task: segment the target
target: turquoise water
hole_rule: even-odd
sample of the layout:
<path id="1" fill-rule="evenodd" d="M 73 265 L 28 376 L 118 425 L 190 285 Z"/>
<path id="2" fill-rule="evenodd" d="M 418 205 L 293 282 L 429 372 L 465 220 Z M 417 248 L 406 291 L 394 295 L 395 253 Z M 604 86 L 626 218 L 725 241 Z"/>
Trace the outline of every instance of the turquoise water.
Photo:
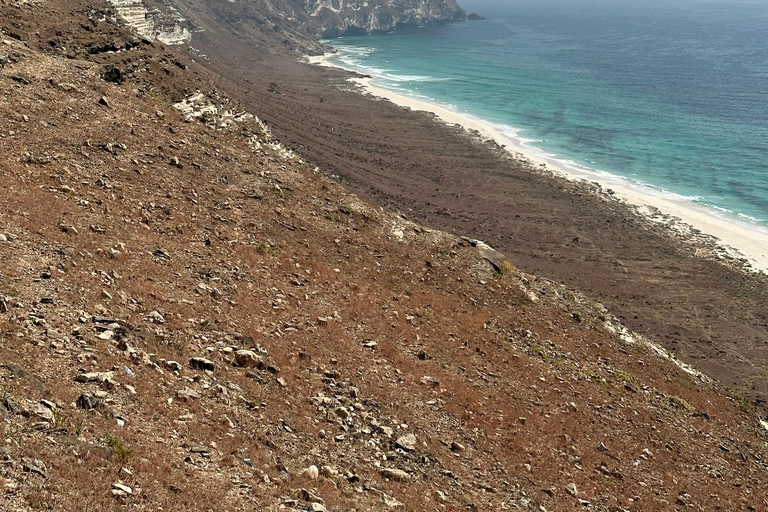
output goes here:
<path id="1" fill-rule="evenodd" d="M 330 62 L 374 76 L 377 85 L 434 102 L 487 121 L 525 142 L 533 151 L 559 159 L 567 165 L 624 177 L 634 186 L 708 206 L 721 215 L 748 220 L 763 230 L 768 222 L 768 2 L 706 0 L 650 1 L 629 5 L 623 1 L 510 0 L 499 2 L 477 0 L 460 4 L 469 12 L 478 11 L 488 19 L 399 32 L 383 36 L 346 37 L 325 42 L 339 50 Z"/>

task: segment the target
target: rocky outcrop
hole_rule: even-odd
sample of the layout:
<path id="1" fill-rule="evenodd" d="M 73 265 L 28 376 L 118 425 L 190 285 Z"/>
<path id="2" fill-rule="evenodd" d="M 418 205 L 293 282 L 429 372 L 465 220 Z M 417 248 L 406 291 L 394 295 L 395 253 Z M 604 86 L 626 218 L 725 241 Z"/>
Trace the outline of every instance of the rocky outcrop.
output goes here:
<path id="1" fill-rule="evenodd" d="M 318 34 L 323 37 L 337 37 L 343 35 L 357 35 L 369 33 L 386 33 L 398 28 L 411 27 L 447 23 L 466 19 L 466 12 L 453 0 L 432 1 L 428 0 L 305 0 L 310 17 L 310 26 L 314 27 Z"/>
<path id="2" fill-rule="evenodd" d="M 191 39 L 190 24 L 180 16 L 177 10 L 170 6 L 164 6 L 164 11 L 157 8 L 149 9 L 143 0 L 108 0 L 109 4 L 114 8 L 118 17 L 137 32 L 140 36 L 158 40 L 169 45 L 179 45 L 187 42 Z"/>

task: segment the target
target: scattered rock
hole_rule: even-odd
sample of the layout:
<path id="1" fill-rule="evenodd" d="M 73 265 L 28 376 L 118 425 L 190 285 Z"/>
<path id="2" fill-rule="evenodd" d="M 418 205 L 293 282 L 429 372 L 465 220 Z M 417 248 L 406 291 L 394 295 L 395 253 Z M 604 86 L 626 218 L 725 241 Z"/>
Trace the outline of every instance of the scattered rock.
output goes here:
<path id="1" fill-rule="evenodd" d="M 166 362 L 165 365 L 170 371 L 182 371 L 183 367 L 179 362 L 171 360 Z"/>
<path id="2" fill-rule="evenodd" d="M 451 443 L 451 450 L 453 451 L 460 452 L 465 450 L 465 446 L 455 441 Z"/>
<path id="3" fill-rule="evenodd" d="M 319 475 L 319 471 L 317 467 L 318 466 L 312 465 L 302 470 L 301 475 L 306 478 L 312 480 L 317 479 Z"/>
<path id="4" fill-rule="evenodd" d="M 382 476 L 391 480 L 402 482 L 404 481 L 408 481 L 412 478 L 410 474 L 402 470 L 393 468 L 385 468 L 381 470 Z"/>
<path id="5" fill-rule="evenodd" d="M 237 350 L 235 353 L 235 365 L 247 368 L 260 367 L 260 368 L 265 366 L 263 359 L 257 354 L 253 351 L 249 350 Z"/>
<path id="6" fill-rule="evenodd" d="M 97 382 L 101 383 L 108 379 L 112 380 L 114 376 L 114 372 L 109 371 L 107 372 L 95 372 L 81 373 L 76 376 L 75 379 L 78 382 L 84 383 Z"/>
<path id="7" fill-rule="evenodd" d="M 105 340 L 111 340 L 114 336 L 114 332 L 110 330 L 105 330 L 97 336 L 98 339 Z"/>
<path id="8" fill-rule="evenodd" d="M 205 457 L 210 457 L 210 450 L 207 446 L 203 445 L 200 445 L 190 448 L 190 453 L 197 454 L 201 455 Z"/>
<path id="9" fill-rule="evenodd" d="M 176 391 L 176 395 L 177 399 L 184 401 L 188 401 L 194 399 L 198 399 L 201 397 L 200 393 L 188 387 L 183 388 Z"/>
<path id="10" fill-rule="evenodd" d="M 315 503 L 324 504 L 324 500 L 310 491 L 304 488 L 302 488 L 299 492 L 300 499 L 307 502 L 311 503 Z"/>
<path id="11" fill-rule="evenodd" d="M 420 379 L 422 384 L 432 387 L 439 387 L 439 382 L 436 378 L 429 376 L 425 376 Z"/>
<path id="12" fill-rule="evenodd" d="M 133 494 L 133 489 L 130 487 L 120 483 L 112 483 L 112 492 L 113 496 L 118 497 L 124 497 Z"/>
<path id="13" fill-rule="evenodd" d="M 199 357 L 194 357 L 190 359 L 190 366 L 193 368 L 210 371 L 214 371 L 215 366 L 213 362 L 205 358 Z"/>
<path id="14" fill-rule="evenodd" d="M 7 242 L 7 236 L 3 234 L 0 234 L 0 242 Z"/>
<path id="15" fill-rule="evenodd" d="M 99 408 L 101 402 L 92 395 L 87 393 L 82 393 L 78 398 L 76 402 L 77 406 L 83 409 L 88 410 L 93 410 Z"/>
<path id="16" fill-rule="evenodd" d="M 338 472 L 330 466 L 326 465 L 324 465 L 320 470 L 320 474 L 324 477 L 328 478 L 332 478 L 338 474 Z"/>
<path id="17" fill-rule="evenodd" d="M 153 253 L 153 255 L 158 257 L 167 261 L 171 261 L 172 259 L 168 251 L 162 248 L 157 248 Z"/>
<path id="18" fill-rule="evenodd" d="M 414 433 L 410 433 L 397 438 L 396 442 L 397 446 L 407 451 L 412 451 L 416 449 L 417 443 L 417 439 Z"/>
<path id="19" fill-rule="evenodd" d="M 389 508 L 395 510 L 401 510 L 403 511 L 407 509 L 404 504 L 396 499 L 384 493 L 381 494 L 384 505 Z"/>
<path id="20" fill-rule="evenodd" d="M 47 478 L 47 468 L 45 464 L 41 461 L 37 459 L 31 460 L 24 460 L 22 466 L 25 471 L 38 474 L 44 478 Z"/>
<path id="21" fill-rule="evenodd" d="M 570 495 L 575 497 L 578 493 L 575 483 L 571 482 L 572 483 L 567 484 L 565 488 L 566 492 Z"/>
<path id="22" fill-rule="evenodd" d="M 102 95 L 98 101 L 99 105 L 100 104 L 107 107 L 110 107 L 110 105 L 106 97 Z"/>
<path id="23" fill-rule="evenodd" d="M 28 412 L 33 415 L 45 421 L 52 423 L 54 419 L 54 415 L 52 410 L 45 406 L 41 404 L 34 404 L 29 407 Z"/>

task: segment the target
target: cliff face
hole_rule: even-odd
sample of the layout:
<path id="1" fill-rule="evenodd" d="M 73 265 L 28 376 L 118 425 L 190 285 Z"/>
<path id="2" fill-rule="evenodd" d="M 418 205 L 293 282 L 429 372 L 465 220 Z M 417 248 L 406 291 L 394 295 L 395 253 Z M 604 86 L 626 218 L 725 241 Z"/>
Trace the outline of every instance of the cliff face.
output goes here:
<path id="1" fill-rule="evenodd" d="M 303 0 L 304 10 L 309 13 L 310 19 L 309 26 L 313 28 L 323 37 L 336 37 L 342 35 L 356 35 L 368 33 L 385 33 L 398 28 L 437 24 L 466 19 L 466 13 L 455 0 L 314 0 Z"/>
<path id="2" fill-rule="evenodd" d="M 316 53 L 321 51 L 316 42 L 317 38 L 372 33 L 384 33 L 400 28 L 446 23 L 466 19 L 466 13 L 455 0 L 184 0 L 175 0 L 159 3 L 148 0 L 108 0 L 120 18 L 143 36 L 160 40 L 169 44 L 182 44 L 189 41 L 193 32 L 229 33 L 250 41 L 257 46 L 265 45 L 274 49 L 287 50 L 302 53 Z"/>
<path id="3" fill-rule="evenodd" d="M 135 30 L 140 36 L 161 41 L 166 44 L 177 45 L 183 44 L 189 41 L 191 36 L 189 23 L 170 5 L 163 5 L 163 10 L 155 6 L 150 7 L 143 0 L 107 0 L 121 20 Z"/>

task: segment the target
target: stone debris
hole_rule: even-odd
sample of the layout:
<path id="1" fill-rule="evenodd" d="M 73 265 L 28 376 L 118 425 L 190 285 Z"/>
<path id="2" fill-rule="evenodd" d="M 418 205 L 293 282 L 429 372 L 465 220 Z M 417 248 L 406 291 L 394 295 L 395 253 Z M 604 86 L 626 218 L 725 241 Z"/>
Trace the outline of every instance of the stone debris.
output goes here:
<path id="1" fill-rule="evenodd" d="M 248 368 L 258 367 L 260 369 L 266 368 L 263 358 L 255 352 L 250 350 L 243 350 L 245 349 L 235 351 L 235 365 Z"/>
<path id="2" fill-rule="evenodd" d="M 45 478 L 49 477 L 48 476 L 46 464 L 41 461 L 37 459 L 23 459 L 23 469 L 28 472 L 36 474 Z"/>
<path id="3" fill-rule="evenodd" d="M 398 437 L 396 441 L 397 446 L 405 450 L 410 451 L 414 451 L 417 446 L 417 439 L 414 433 L 408 433 L 408 434 Z"/>
<path id="4" fill-rule="evenodd" d="M 133 494 L 133 489 L 126 485 L 119 483 L 112 483 L 112 495 L 116 497 L 125 497 Z"/>
<path id="5" fill-rule="evenodd" d="M 194 357 L 190 359 L 190 365 L 192 368 L 209 371 L 214 371 L 215 366 L 213 362 L 208 359 L 201 357 Z"/>
<path id="6" fill-rule="evenodd" d="M 109 380 L 111 381 L 114 377 L 114 371 L 108 371 L 106 372 L 91 372 L 78 374 L 74 379 L 78 382 L 84 383 L 97 382 L 102 383 Z"/>
<path id="7" fill-rule="evenodd" d="M 312 465 L 302 470 L 301 475 L 306 478 L 312 480 L 317 479 L 319 475 L 319 471 L 317 467 L 318 466 Z"/>
<path id="8" fill-rule="evenodd" d="M 380 471 L 384 477 L 392 480 L 402 482 L 411 480 L 411 475 L 404 471 L 399 469 L 385 468 Z"/>

